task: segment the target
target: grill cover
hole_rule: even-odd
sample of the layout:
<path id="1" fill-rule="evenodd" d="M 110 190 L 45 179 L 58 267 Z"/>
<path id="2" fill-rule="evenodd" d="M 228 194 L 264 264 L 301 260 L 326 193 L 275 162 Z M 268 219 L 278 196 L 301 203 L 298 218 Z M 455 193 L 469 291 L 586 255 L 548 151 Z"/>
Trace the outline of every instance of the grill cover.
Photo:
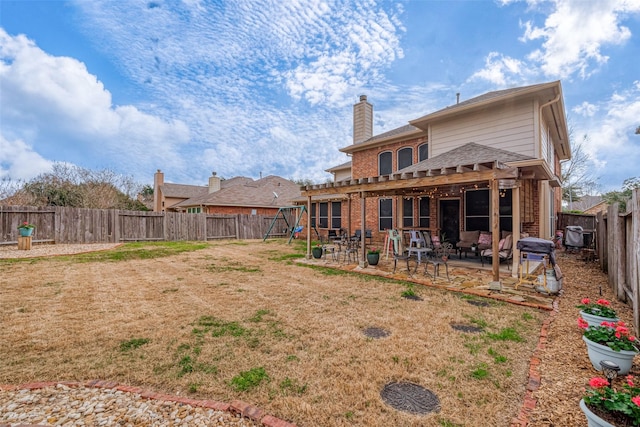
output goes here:
<path id="1" fill-rule="evenodd" d="M 549 259 L 552 266 L 555 266 L 555 252 L 554 245 L 553 241 L 543 239 L 534 237 L 521 238 L 517 243 L 517 249 L 522 252 L 526 252 L 549 255 Z"/>

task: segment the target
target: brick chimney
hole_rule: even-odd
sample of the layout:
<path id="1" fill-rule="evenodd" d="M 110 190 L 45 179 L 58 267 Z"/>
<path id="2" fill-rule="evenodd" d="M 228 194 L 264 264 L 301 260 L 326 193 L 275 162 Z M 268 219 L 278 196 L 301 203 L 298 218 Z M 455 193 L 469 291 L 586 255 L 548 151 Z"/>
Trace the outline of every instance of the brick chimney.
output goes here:
<path id="1" fill-rule="evenodd" d="M 153 210 L 155 212 L 162 212 L 162 197 L 161 192 L 159 188 L 164 184 L 164 175 L 159 168 L 154 175 L 154 190 L 153 197 L 154 195 Z"/>
<path id="2" fill-rule="evenodd" d="M 373 136 L 373 108 L 372 104 L 368 103 L 366 95 L 360 95 L 360 102 L 354 105 L 353 110 L 353 142 L 356 144 L 365 141 Z"/>
<path id="3" fill-rule="evenodd" d="M 213 193 L 219 191 L 221 187 L 221 180 L 218 176 L 217 178 L 217 174 L 214 170 L 211 177 L 209 177 L 209 193 Z"/>

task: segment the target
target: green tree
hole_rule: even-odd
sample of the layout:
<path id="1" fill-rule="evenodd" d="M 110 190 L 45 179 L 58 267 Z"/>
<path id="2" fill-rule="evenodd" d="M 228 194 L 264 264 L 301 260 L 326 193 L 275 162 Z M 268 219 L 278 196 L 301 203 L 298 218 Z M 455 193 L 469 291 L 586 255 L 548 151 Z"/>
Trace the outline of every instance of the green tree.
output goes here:
<path id="1" fill-rule="evenodd" d="M 622 189 L 619 191 L 613 191 L 606 193 L 602 195 L 603 200 L 607 202 L 608 204 L 619 203 L 619 207 L 621 212 L 626 212 L 626 207 L 627 201 L 631 199 L 633 190 L 640 187 L 640 177 L 631 177 L 633 178 L 628 178 L 623 181 Z"/>

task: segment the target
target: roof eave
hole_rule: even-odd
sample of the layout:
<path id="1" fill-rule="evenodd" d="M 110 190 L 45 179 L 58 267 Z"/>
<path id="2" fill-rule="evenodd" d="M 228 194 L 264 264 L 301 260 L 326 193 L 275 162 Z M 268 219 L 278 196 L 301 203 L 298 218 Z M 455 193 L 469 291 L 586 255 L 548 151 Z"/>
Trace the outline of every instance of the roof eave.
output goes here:
<path id="1" fill-rule="evenodd" d="M 361 143 L 349 145 L 338 150 L 342 152 L 348 154 L 388 144 L 394 142 L 422 136 L 426 136 L 426 131 L 419 129 L 413 130 L 383 138 L 372 137 L 371 139 Z"/>
<path id="2" fill-rule="evenodd" d="M 517 98 L 529 95 L 558 86 L 559 86 L 559 80 L 545 84 L 532 86 L 521 90 L 521 91 L 505 93 L 505 94 L 484 100 L 464 105 L 454 105 L 426 115 L 414 120 L 409 121 L 409 124 L 426 131 L 428 127 L 429 122 L 470 111 L 503 101 Z"/>

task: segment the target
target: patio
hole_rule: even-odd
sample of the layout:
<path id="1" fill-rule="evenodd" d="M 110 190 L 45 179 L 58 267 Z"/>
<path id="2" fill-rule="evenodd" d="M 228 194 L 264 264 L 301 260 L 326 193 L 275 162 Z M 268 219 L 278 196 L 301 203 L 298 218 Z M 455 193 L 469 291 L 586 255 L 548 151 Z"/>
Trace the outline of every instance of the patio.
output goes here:
<path id="1" fill-rule="evenodd" d="M 351 271 L 360 274 L 375 275 L 441 289 L 489 298 L 519 305 L 523 305 L 548 310 L 553 310 L 553 302 L 558 295 L 539 292 L 535 289 L 540 287 L 529 282 L 525 282 L 518 285 L 518 277 L 512 277 L 511 265 L 506 263 L 500 264 L 500 285 L 494 283 L 491 260 L 485 260 L 483 267 L 480 257 L 470 256 L 459 259 L 457 254 L 448 259 L 449 281 L 445 271 L 442 267 L 438 276 L 433 278 L 433 266 L 429 266 L 429 275 L 425 274 L 424 262 L 418 266 L 415 259 L 410 259 L 410 266 L 411 274 L 408 274 L 405 261 L 398 261 L 396 272 L 393 273 L 394 263 L 392 254 L 387 258 L 381 253 L 378 265 L 374 266 L 361 267 L 358 262 L 351 260 L 344 262 L 344 258 L 339 256 L 335 258 L 330 254 L 325 254 L 319 259 L 302 259 L 300 262 Z M 542 274 L 542 268 L 540 263 L 532 263 L 529 267 L 529 277 Z"/>

